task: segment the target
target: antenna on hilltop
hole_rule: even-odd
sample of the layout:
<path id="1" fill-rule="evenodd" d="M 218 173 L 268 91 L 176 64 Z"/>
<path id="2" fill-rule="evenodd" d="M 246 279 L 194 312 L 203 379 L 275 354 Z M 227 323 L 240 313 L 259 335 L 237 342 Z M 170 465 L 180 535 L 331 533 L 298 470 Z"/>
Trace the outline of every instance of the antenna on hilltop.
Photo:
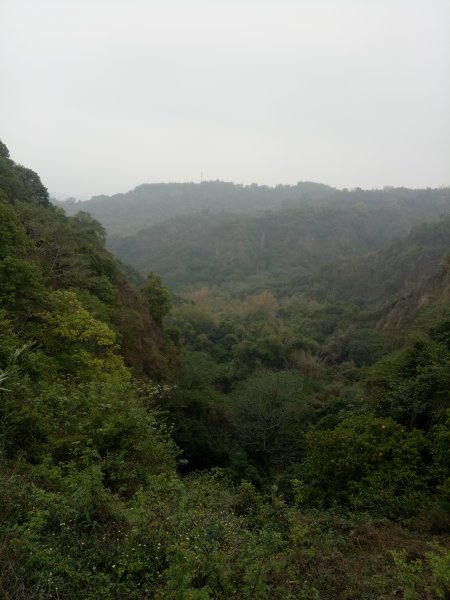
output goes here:
<path id="1" fill-rule="evenodd" d="M 203 178 L 203 172 L 201 172 L 200 177 L 200 181 L 202 184 Z"/>

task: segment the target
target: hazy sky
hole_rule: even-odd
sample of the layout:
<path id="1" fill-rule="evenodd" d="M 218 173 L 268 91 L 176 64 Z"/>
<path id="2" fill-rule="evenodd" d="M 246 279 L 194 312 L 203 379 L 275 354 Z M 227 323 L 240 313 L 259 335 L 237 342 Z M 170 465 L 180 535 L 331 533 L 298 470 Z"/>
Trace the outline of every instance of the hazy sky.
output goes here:
<path id="1" fill-rule="evenodd" d="M 275 184 L 311 180 L 341 187 L 400 185 L 415 187 L 450 185 L 450 0 L 0 0 L 0 136 L 16 161 L 36 170 L 51 193 L 78 197 L 126 191 L 143 182 L 193 181 L 218 179 L 243 183 Z"/>

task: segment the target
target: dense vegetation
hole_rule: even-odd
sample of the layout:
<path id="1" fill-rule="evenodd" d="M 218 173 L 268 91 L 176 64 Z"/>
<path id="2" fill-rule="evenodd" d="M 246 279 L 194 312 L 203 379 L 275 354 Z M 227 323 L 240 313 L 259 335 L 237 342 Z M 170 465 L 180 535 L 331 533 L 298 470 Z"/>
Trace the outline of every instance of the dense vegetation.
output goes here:
<path id="1" fill-rule="evenodd" d="M 37 598 L 112 599 L 329 599 L 448 598 L 450 585 L 450 391 L 449 228 L 446 218 L 408 233 L 420 213 L 436 220 L 448 201 L 448 191 L 401 192 L 415 209 L 373 208 L 373 220 L 356 216 L 367 209 L 345 204 L 328 213 L 317 195 L 317 206 L 243 218 L 221 215 L 190 216 L 160 225 L 165 233 L 178 222 L 223 241 L 208 228 L 214 223 L 244 232 L 249 245 L 239 251 L 246 265 L 234 269 L 230 278 L 204 273 L 196 280 L 178 280 L 173 298 L 150 263 L 138 290 L 129 282 L 120 263 L 105 250 L 105 229 L 85 211 L 69 217 L 49 203 L 47 192 L 35 173 L 12 162 L 3 143 L 0 147 L 0 595 L 10 600 Z M 305 269 L 296 271 L 297 255 L 285 239 L 287 231 L 303 233 L 325 231 L 319 245 L 304 243 Z M 282 233 L 266 247 L 267 270 L 262 277 L 251 249 L 262 228 L 272 236 L 270 223 Z M 334 189 L 310 184 L 310 193 L 335 195 Z M 187 233 L 173 249 L 185 261 Z M 374 281 L 352 294 L 361 277 Z M 279 201 L 289 190 L 278 188 Z M 405 239 L 388 247 L 396 235 Z M 279 273 L 293 268 L 281 281 Z"/>
<path id="2" fill-rule="evenodd" d="M 206 212 L 220 213 L 224 212 L 253 212 L 257 210 L 265 210 L 298 203 L 309 204 L 328 197 L 337 191 L 327 186 L 304 181 L 296 186 L 278 186 L 274 188 L 253 184 L 249 186 L 238 185 L 219 181 L 196 183 L 144 184 L 126 193 L 110 196 L 95 196 L 83 205 L 93 216 L 101 221 L 110 234 L 122 236 L 132 234 L 176 215 Z M 72 198 L 61 204 L 69 214 L 75 214 L 79 209 L 81 204 Z"/>
<path id="3" fill-rule="evenodd" d="M 328 265 L 332 261 L 355 258 L 385 248 L 388 244 L 401 241 L 415 227 L 425 222 L 435 222 L 450 211 L 450 190 L 418 190 L 388 189 L 381 191 L 340 191 L 312 184 L 271 188 L 252 186 L 246 188 L 219 183 L 177 185 L 177 204 L 167 206 L 165 221 L 161 212 L 167 195 L 175 184 L 164 186 L 141 186 L 139 196 L 132 193 L 119 198 L 95 199 L 81 205 L 101 221 L 108 231 L 108 246 L 110 250 L 145 276 L 149 270 L 157 272 L 172 289 L 181 290 L 187 287 L 229 283 L 232 290 L 243 286 L 252 291 L 285 284 L 297 278 L 313 275 L 319 267 Z M 354 266 L 343 263 L 342 270 L 350 276 Z M 365 278 L 358 273 L 357 284 L 365 288 Z M 65 203 L 66 209 L 73 211 L 80 203 Z M 383 274 L 374 266 L 379 278 Z M 126 201 L 131 202 L 125 214 Z M 399 251 L 394 247 L 391 253 L 395 254 Z M 229 191 L 224 199 L 223 190 Z M 178 214 L 171 214 L 178 207 Z"/>
<path id="4" fill-rule="evenodd" d="M 75 214 L 81 207 L 101 222 L 111 237 L 126 237 L 156 224 L 181 215 L 219 215 L 224 213 L 246 215 L 258 214 L 262 217 L 266 211 L 315 209 L 312 216 L 307 212 L 301 213 L 314 222 L 315 216 L 322 209 L 356 208 L 355 218 L 363 219 L 366 213 L 377 215 L 386 210 L 385 224 L 393 234 L 405 234 L 411 225 L 437 218 L 450 208 L 449 190 L 393 188 L 389 187 L 379 190 L 346 189 L 341 190 L 313 182 L 299 182 L 295 185 L 260 186 L 253 184 L 244 186 L 220 181 L 206 181 L 199 184 L 190 183 L 144 184 L 128 192 L 111 196 L 96 196 L 85 202 L 77 202 L 74 198 L 58 203 L 69 214 Z M 395 223 L 388 223 L 393 218 Z"/>

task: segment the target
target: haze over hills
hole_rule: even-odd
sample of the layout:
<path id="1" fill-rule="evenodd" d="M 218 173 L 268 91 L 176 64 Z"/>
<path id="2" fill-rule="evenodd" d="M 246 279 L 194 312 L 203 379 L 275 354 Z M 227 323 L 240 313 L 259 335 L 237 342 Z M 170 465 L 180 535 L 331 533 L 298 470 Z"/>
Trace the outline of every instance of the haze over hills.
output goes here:
<path id="1" fill-rule="evenodd" d="M 403 291 L 421 287 L 425 281 L 430 280 L 439 272 L 445 260 L 450 254 L 450 214 L 433 223 L 424 223 L 413 228 L 407 237 L 396 241 L 376 252 L 363 257 L 359 256 L 348 259 L 332 261 L 311 278 L 308 284 L 308 293 L 318 299 L 330 301 L 357 301 L 372 306 L 385 302 Z"/>
<path id="2" fill-rule="evenodd" d="M 2 0 L 0 11 L 1 128 L 10 149 L 0 140 L 0 600 L 433 600 L 450 600 L 450 92 L 450 4 L 447 0 L 256 2 L 157 1 L 22 2 Z"/>
<path id="3" fill-rule="evenodd" d="M 404 269 L 413 278 L 424 270 L 413 262 L 408 266 L 401 266 L 395 244 L 400 244 L 419 224 L 439 221 L 442 215 L 450 214 L 450 189 L 411 190 L 404 188 L 387 188 L 383 190 L 338 190 L 316 183 L 300 183 L 295 186 L 242 186 L 220 182 L 207 182 L 200 184 L 177 184 L 143 185 L 126 194 L 97 197 L 83 203 L 71 202 L 62 204 L 67 212 L 74 213 L 80 209 L 88 211 L 102 222 L 108 233 L 107 245 L 123 262 L 129 264 L 143 276 L 150 271 L 158 272 L 167 284 L 177 290 L 205 285 L 244 285 L 247 290 L 298 286 L 295 282 L 303 282 L 298 290 L 310 286 L 319 289 L 321 284 L 307 284 L 305 278 L 314 278 L 327 288 L 327 295 L 331 298 L 333 288 L 332 275 L 338 281 L 347 281 L 355 271 L 355 286 L 347 285 L 341 296 L 349 301 L 351 295 L 368 296 L 376 285 L 377 274 L 366 284 L 368 270 L 373 269 L 383 278 L 381 298 L 385 296 L 391 280 L 401 280 Z M 447 238 L 442 231 L 437 237 L 434 259 L 438 262 L 442 259 Z M 387 248 L 393 243 L 392 249 L 379 258 L 368 258 L 364 266 L 362 256 Z M 372 262 L 379 260 L 380 268 L 371 267 Z M 392 292 L 400 289 L 391 283 Z M 431 233 L 427 244 L 434 241 Z M 416 233 L 406 245 L 414 244 L 413 238 Z M 408 252 L 398 250 L 402 257 Z"/>
<path id="4" fill-rule="evenodd" d="M 130 264 L 144 275 L 148 270 L 158 271 L 166 282 L 178 289 L 184 286 L 236 281 L 255 275 L 284 279 L 310 273 L 333 259 L 349 257 L 378 250 L 395 240 L 406 236 L 417 221 L 426 215 L 430 220 L 437 219 L 446 204 L 450 209 L 450 197 L 444 198 L 439 194 L 436 200 L 430 196 L 429 204 L 400 206 L 387 203 L 376 206 L 359 203 L 350 207 L 339 205 L 280 210 L 258 215 L 218 214 L 204 214 L 174 217 L 128 237 L 111 237 L 107 246 L 123 261 Z"/>
<path id="5" fill-rule="evenodd" d="M 416 313 L 435 303 L 445 305 L 450 300 L 450 214 L 432 223 L 424 223 L 413 228 L 409 235 L 386 246 L 377 251 L 365 255 L 338 259 L 331 261 L 312 275 L 292 281 L 286 287 L 289 291 L 296 290 L 301 291 L 309 298 L 332 305 L 338 303 L 349 303 L 355 307 L 355 314 L 361 312 L 371 316 L 367 319 L 371 326 L 383 331 L 403 335 L 411 325 Z M 281 293 L 285 292 L 282 285 Z"/>
<path id="6" fill-rule="evenodd" d="M 239 187 L 231 186 L 233 212 L 220 211 L 217 198 L 207 198 L 214 210 L 199 210 L 192 197 L 190 214 L 172 216 L 130 236 L 109 240 L 142 271 L 140 290 L 131 285 L 120 263 L 105 249 L 105 228 L 83 210 L 69 218 L 49 203 L 47 191 L 34 172 L 14 163 L 0 142 L 0 500 L 4 508 L 0 525 L 0 595 L 20 600 L 45 595 L 52 599 L 143 598 L 173 599 L 312 598 L 386 598 L 427 589 L 430 598 L 443 598 L 449 583 L 449 489 L 450 289 L 448 256 L 450 231 L 448 190 L 399 190 L 339 192 L 311 184 L 315 199 L 294 190 L 243 190 L 253 201 L 238 214 Z M 156 274 L 142 275 L 157 268 L 173 285 L 171 294 Z"/>
<path id="7" fill-rule="evenodd" d="M 126 194 L 97 197 L 83 203 L 69 202 L 63 206 L 71 213 L 80 208 L 91 210 L 109 231 L 108 248 L 143 277 L 150 271 L 158 273 L 174 292 L 182 295 L 197 290 L 207 290 L 214 295 L 216 305 L 224 307 L 234 299 L 251 298 L 256 294 L 271 293 L 279 300 L 301 296 L 307 300 L 322 302 L 332 314 L 336 305 L 353 306 L 353 316 L 340 314 L 340 326 L 359 328 L 371 327 L 400 334 L 419 308 L 443 296 L 445 287 L 435 283 L 450 249 L 450 189 L 411 190 L 406 188 L 386 188 L 382 190 L 339 190 L 311 182 L 299 183 L 295 186 L 242 186 L 220 182 L 206 182 L 201 184 L 177 184 L 143 185 Z"/>
<path id="8" fill-rule="evenodd" d="M 170 184 L 159 186 L 140 186 L 127 195 L 97 198 L 85 203 L 70 203 L 70 210 L 93 207 L 111 232 L 106 245 L 114 254 L 144 277 L 150 271 L 157 272 L 172 291 L 214 313 L 227 314 L 236 319 L 235 311 L 263 311 L 286 323 L 301 318 L 328 324 L 322 333 L 315 327 L 303 329 L 301 335 L 321 340 L 324 354 L 334 361 L 351 357 L 358 362 L 371 362 L 406 332 L 420 309 L 446 300 L 448 292 L 444 265 L 450 249 L 450 189 L 411 190 L 406 188 L 341 191 L 319 184 L 309 183 L 271 188 L 256 186 L 242 187 L 220 181 L 201 184 Z M 360 357 L 343 349 L 347 344 L 359 346 Z M 302 297 L 304 304 L 295 312 L 281 306 L 296 306 Z M 346 341 L 365 337 L 366 352 L 358 342 Z M 270 343 L 263 337 L 257 337 L 256 347 Z M 154 223 L 127 236 L 127 230 L 136 230 L 147 222 Z M 187 324 L 174 319 L 183 332 Z M 282 351 L 289 363 L 291 350 Z M 308 307 L 315 302 L 320 302 L 321 309 Z M 314 348 L 311 339 L 304 347 Z M 337 351 L 333 339 L 340 339 Z"/>
<path id="9" fill-rule="evenodd" d="M 253 185 L 245 186 L 220 181 L 195 183 L 141 184 L 131 191 L 110 196 L 100 195 L 82 203 L 72 200 L 61 203 L 68 214 L 73 214 L 79 210 L 85 210 L 101 221 L 111 235 L 128 235 L 171 217 L 206 211 L 215 213 L 226 212 L 250 213 L 255 211 L 268 210 L 299 203 L 303 204 L 322 200 L 336 193 L 335 189 L 325 185 L 309 182 L 301 182 L 294 186 L 281 186 L 274 187 Z"/>
<path id="10" fill-rule="evenodd" d="M 353 206 L 361 203 L 370 207 L 389 204 L 400 209 L 407 207 L 416 210 L 416 223 L 435 217 L 439 213 L 448 210 L 448 188 L 437 190 L 413 190 L 405 188 L 386 188 L 382 190 L 339 190 L 323 184 L 310 182 L 299 182 L 296 186 L 280 185 L 274 187 L 253 185 L 245 186 L 219 181 L 196 183 L 143 184 L 128 192 L 107 196 L 96 196 L 87 201 L 79 202 L 72 199 L 65 202 L 57 202 L 58 206 L 63 206 L 67 214 L 74 214 L 80 210 L 86 211 L 101 222 L 110 236 L 127 236 L 174 216 L 196 214 L 206 211 L 214 214 L 224 212 L 229 213 L 250 214 L 284 208 L 304 208 L 310 206 Z"/>

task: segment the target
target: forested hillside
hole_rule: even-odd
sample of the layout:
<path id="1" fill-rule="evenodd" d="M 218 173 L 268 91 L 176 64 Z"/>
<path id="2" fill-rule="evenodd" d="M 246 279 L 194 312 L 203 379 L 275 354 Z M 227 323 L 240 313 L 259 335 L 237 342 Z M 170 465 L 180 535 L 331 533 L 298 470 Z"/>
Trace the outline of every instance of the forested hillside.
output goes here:
<path id="1" fill-rule="evenodd" d="M 386 225 L 394 212 L 398 235 L 406 233 L 411 225 L 436 218 L 450 208 L 449 190 L 414 190 L 403 188 L 386 188 L 382 190 L 340 190 L 321 184 L 310 182 L 300 182 L 296 185 L 260 186 L 256 184 L 245 185 L 217 181 L 199 183 L 143 184 L 128 192 L 111 196 L 96 196 L 85 202 L 78 202 L 73 199 L 58 203 L 69 214 L 74 214 L 81 209 L 87 211 L 102 223 L 110 236 L 126 237 L 175 216 L 205 213 L 219 214 L 224 213 L 261 214 L 265 211 L 284 209 L 302 209 L 310 207 L 346 208 L 355 207 L 361 212 L 381 212 L 386 205 L 390 209 L 385 218 Z"/>
<path id="2" fill-rule="evenodd" d="M 212 215 L 204 214 L 176 217 L 126 238 L 111 237 L 108 244 L 111 251 L 143 274 L 149 270 L 157 271 L 170 286 L 178 290 L 186 287 L 247 281 L 249 277 L 277 285 L 288 279 L 311 274 L 334 259 L 350 258 L 378 250 L 407 235 L 416 223 L 426 218 L 437 220 L 443 211 L 450 212 L 450 192 L 437 192 L 420 205 L 406 202 L 401 208 L 394 202 L 371 206 L 369 202 L 349 207 L 341 204 L 275 211 L 256 216 L 233 214 Z M 436 242 L 442 247 L 445 231 Z M 359 282 L 364 285 L 362 277 Z"/>
<path id="3" fill-rule="evenodd" d="M 309 183 L 299 207 L 296 188 L 275 187 L 278 205 L 257 214 L 174 214 L 179 205 L 174 199 L 171 219 L 133 238 L 143 245 L 122 248 L 141 272 L 140 290 L 129 281 L 121 264 L 105 249 L 105 228 L 84 210 L 69 217 L 49 203 L 47 191 L 35 173 L 14 163 L 0 144 L 0 596 L 8 600 L 51 599 L 277 600 L 441 599 L 450 597 L 450 342 L 449 229 L 448 190 L 372 192 L 373 206 L 361 191 L 341 192 Z M 228 193 L 271 194 L 274 190 L 218 184 Z M 221 198 L 207 201 L 220 213 Z M 348 200 L 334 205 L 335 195 Z"/>
<path id="4" fill-rule="evenodd" d="M 95 196 L 86 202 L 80 203 L 73 199 L 59 203 L 70 214 L 77 212 L 81 206 L 104 224 L 110 235 L 129 235 L 174 216 L 205 212 L 219 213 L 224 212 L 233 212 L 246 213 L 267 210 L 287 205 L 307 204 L 323 200 L 334 195 L 337 190 L 324 185 L 308 182 L 301 182 L 295 186 L 278 186 L 274 188 L 254 184 L 249 186 L 237 185 L 230 183 L 218 181 L 197 183 L 143 184 L 126 193 L 110 196 Z"/>
<path id="5" fill-rule="evenodd" d="M 408 236 L 389 245 L 378 252 L 345 260 L 333 260 L 310 279 L 308 290 L 309 294 L 319 299 L 352 301 L 356 299 L 363 304 L 374 305 L 387 301 L 400 293 L 419 287 L 438 272 L 449 252 L 450 232 L 450 213 L 435 223 L 424 223 L 415 227 Z"/>

